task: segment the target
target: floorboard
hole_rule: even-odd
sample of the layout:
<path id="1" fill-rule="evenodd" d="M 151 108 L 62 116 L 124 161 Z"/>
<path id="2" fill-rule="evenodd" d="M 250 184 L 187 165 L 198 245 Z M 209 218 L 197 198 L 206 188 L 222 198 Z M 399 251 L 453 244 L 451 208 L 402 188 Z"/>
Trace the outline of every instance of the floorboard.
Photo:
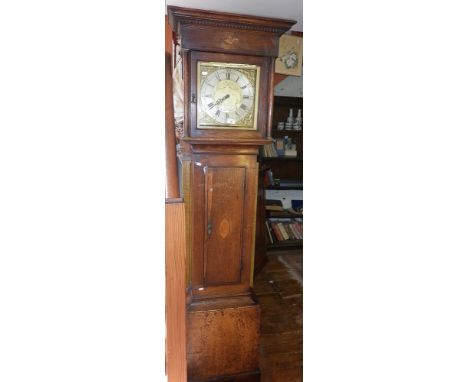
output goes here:
<path id="1" fill-rule="evenodd" d="M 273 252 L 268 254 L 268 262 L 254 280 L 254 289 L 261 308 L 260 364 L 262 376 L 261 382 L 302 382 L 303 358 L 302 302 L 303 298 L 302 281 L 302 251 L 296 251 Z"/>

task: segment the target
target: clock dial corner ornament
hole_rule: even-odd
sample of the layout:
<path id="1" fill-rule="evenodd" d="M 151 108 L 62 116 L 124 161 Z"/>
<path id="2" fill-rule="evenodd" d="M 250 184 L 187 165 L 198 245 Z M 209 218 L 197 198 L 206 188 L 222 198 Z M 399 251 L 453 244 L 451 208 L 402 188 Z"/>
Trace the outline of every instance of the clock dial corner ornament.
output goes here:
<path id="1" fill-rule="evenodd" d="M 232 129 L 257 130 L 258 96 L 258 87 L 260 71 L 260 66 L 254 65 L 199 61 L 197 67 L 197 129 Z"/>

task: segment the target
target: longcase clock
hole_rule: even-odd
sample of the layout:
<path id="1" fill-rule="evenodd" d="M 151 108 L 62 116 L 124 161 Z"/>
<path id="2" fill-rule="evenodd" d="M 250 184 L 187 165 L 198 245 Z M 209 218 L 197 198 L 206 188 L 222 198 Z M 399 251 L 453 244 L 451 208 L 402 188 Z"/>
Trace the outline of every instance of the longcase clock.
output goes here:
<path id="1" fill-rule="evenodd" d="M 272 117 L 274 64 L 278 53 L 279 37 L 293 26 L 296 21 L 224 13 L 168 6 L 169 21 L 182 51 L 184 91 L 183 184 L 183 195 L 186 206 L 187 257 L 186 281 L 187 301 L 187 374 L 190 382 L 215 381 L 260 381 L 258 357 L 260 310 L 250 286 L 255 240 L 256 199 L 258 176 L 257 154 L 260 147 L 271 142 L 270 134 Z"/>

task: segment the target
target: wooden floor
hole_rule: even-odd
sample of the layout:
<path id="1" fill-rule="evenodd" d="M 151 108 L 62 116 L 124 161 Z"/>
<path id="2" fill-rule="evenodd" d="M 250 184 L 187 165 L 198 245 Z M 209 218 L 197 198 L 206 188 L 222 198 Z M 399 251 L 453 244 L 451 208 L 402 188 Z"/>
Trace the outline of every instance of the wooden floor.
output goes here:
<path id="1" fill-rule="evenodd" d="M 302 382 L 302 376 L 302 303 L 303 299 L 302 290 L 302 251 L 272 252 L 268 255 L 269 260 L 267 264 L 257 276 L 254 281 L 254 290 L 261 307 L 260 367 L 262 375 L 261 382 Z"/>

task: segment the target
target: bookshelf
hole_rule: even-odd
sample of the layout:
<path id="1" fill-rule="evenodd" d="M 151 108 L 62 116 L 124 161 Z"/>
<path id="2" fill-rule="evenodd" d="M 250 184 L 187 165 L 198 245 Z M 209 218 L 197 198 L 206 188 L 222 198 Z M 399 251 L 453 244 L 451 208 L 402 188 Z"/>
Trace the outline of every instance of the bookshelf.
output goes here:
<path id="1" fill-rule="evenodd" d="M 261 150 L 259 158 L 259 195 L 257 207 L 257 215 L 258 223 L 263 222 L 263 225 L 257 224 L 257 247 L 256 255 L 259 259 L 256 263 L 260 264 L 267 250 L 291 248 L 302 248 L 302 235 L 296 233 L 298 227 L 285 238 L 272 232 L 272 224 L 276 226 L 276 222 L 280 221 L 284 224 L 299 224 L 302 231 L 302 214 L 292 213 L 287 210 L 272 211 L 267 208 L 269 191 L 278 193 L 299 191 L 303 189 L 302 183 L 303 175 L 303 137 L 302 130 L 278 130 L 278 122 L 286 121 L 291 108 L 295 117 L 299 108 L 303 110 L 302 98 L 276 96 L 274 100 L 272 131 L 271 135 L 274 140 L 292 140 L 296 147 L 295 156 L 284 156 L 280 145 L 280 150 L 276 150 L 276 144 L 266 149 Z"/>
<path id="2" fill-rule="evenodd" d="M 270 217 L 265 220 L 266 231 L 267 235 L 267 249 L 302 246 L 303 230 L 302 217 Z"/>

